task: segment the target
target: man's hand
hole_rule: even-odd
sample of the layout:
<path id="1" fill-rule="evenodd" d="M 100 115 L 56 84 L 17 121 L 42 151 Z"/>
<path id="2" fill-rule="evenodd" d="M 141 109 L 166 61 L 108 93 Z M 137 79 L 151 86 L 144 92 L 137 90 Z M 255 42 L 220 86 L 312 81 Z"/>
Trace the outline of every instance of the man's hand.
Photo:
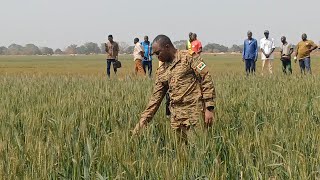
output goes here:
<path id="1" fill-rule="evenodd" d="M 269 58 L 270 56 L 270 54 L 266 54 L 266 58 Z"/>
<path id="2" fill-rule="evenodd" d="M 243 63 L 245 60 L 243 57 L 242 59 Z"/>
<path id="3" fill-rule="evenodd" d="M 215 120 L 213 111 L 208 111 L 210 110 L 206 109 L 205 114 L 205 123 L 207 127 L 211 127 Z"/>
<path id="4" fill-rule="evenodd" d="M 139 134 L 140 130 L 144 128 L 146 125 L 143 123 L 139 122 L 135 127 L 133 131 L 132 129 L 132 135 L 134 135 L 134 136 Z"/>

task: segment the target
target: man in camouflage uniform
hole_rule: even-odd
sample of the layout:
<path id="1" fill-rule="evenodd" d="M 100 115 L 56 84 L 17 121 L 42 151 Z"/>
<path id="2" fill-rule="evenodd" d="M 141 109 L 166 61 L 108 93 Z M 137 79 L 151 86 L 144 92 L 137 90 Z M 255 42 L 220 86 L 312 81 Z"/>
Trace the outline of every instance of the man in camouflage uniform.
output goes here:
<path id="1" fill-rule="evenodd" d="M 140 121 L 136 126 L 132 133 L 136 134 L 151 121 L 154 115 L 158 109 L 167 91 L 170 97 L 171 127 L 177 132 L 179 140 L 181 140 L 187 143 L 187 134 L 191 128 L 202 126 L 198 124 L 199 119 L 204 119 L 206 126 L 211 126 L 214 120 L 215 91 L 212 79 L 207 67 L 200 56 L 191 51 L 180 51 L 175 49 L 170 39 L 164 35 L 158 35 L 153 42 L 153 55 L 158 56 L 159 61 L 165 62 L 157 69 L 157 76 L 154 89 L 153 94 L 145 111 L 142 113 Z"/>

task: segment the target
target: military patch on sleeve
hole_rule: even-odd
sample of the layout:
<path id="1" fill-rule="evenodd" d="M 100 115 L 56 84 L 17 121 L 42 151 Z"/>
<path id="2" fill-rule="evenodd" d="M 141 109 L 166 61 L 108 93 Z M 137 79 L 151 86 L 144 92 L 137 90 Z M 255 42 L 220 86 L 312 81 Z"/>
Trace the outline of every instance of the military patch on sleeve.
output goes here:
<path id="1" fill-rule="evenodd" d="M 206 66 L 207 65 L 203 62 L 200 62 L 197 66 L 198 70 L 202 71 Z"/>

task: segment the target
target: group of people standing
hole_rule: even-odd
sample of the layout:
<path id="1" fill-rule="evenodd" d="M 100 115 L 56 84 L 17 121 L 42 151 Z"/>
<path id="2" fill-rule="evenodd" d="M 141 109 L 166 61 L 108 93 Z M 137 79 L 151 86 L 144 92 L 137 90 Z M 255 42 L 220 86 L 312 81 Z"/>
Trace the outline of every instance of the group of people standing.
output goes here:
<path id="1" fill-rule="evenodd" d="M 152 54 L 151 56 L 152 49 L 152 45 L 149 41 L 149 40 L 148 36 L 145 36 L 143 42 L 139 43 L 139 38 L 135 38 L 134 41 L 134 49 L 133 53 L 135 64 L 135 72 L 137 75 L 141 75 L 145 76 L 148 70 L 148 74 L 150 78 L 152 75 Z M 109 34 L 108 38 L 108 42 L 105 44 L 107 56 L 107 76 L 110 77 L 110 73 L 111 65 L 113 65 L 114 73 L 116 74 L 117 72 L 117 68 L 119 67 L 115 66 L 115 62 L 119 61 L 118 60 L 119 51 L 119 47 L 118 43 L 113 40 L 113 36 Z"/>
<path id="2" fill-rule="evenodd" d="M 135 74 L 138 75 L 145 76 L 148 70 L 148 74 L 150 78 L 152 75 L 152 45 L 149 40 L 148 36 L 145 36 L 143 42 L 139 42 L 139 38 L 135 38 L 134 41 L 134 49 L 133 53 L 135 64 Z"/>
<path id="3" fill-rule="evenodd" d="M 197 38 L 197 34 L 195 33 L 190 32 L 189 35 L 189 40 L 187 41 L 187 45 L 186 49 L 190 51 L 192 51 L 197 54 L 200 54 L 202 51 L 202 44 Z"/>
<path id="4" fill-rule="evenodd" d="M 270 75 L 273 73 L 273 66 L 275 47 L 274 38 L 270 38 L 268 29 L 264 33 L 265 37 L 260 40 L 259 45 L 256 39 L 253 38 L 253 33 L 249 30 L 247 34 L 248 38 L 244 41 L 244 45 L 242 54 L 242 58 L 245 63 L 245 70 L 247 75 L 256 73 L 256 62 L 258 58 L 258 52 L 260 47 L 262 64 L 261 74 L 264 75 L 267 68 Z M 144 42 L 140 42 L 138 37 L 134 39 L 134 49 L 133 53 L 135 65 L 135 75 L 145 76 L 147 73 L 150 78 L 152 75 L 152 44 L 149 40 L 148 36 L 144 36 Z M 311 74 L 311 58 L 310 53 L 319 47 L 312 41 L 307 39 L 307 35 L 305 33 L 301 35 L 302 41 L 297 44 L 294 58 L 294 62 L 300 61 L 299 62 L 300 69 L 302 74 L 309 73 Z M 280 51 L 281 55 L 280 59 L 282 63 L 282 69 L 285 74 L 292 74 L 292 55 L 294 52 L 294 45 L 288 42 L 286 37 L 282 35 L 281 40 L 282 44 L 280 47 Z M 119 45 L 113 40 L 113 36 L 109 34 L 106 45 L 107 59 L 107 74 L 109 78 L 112 63 L 113 65 L 114 72 L 117 73 L 117 68 L 114 64 L 118 59 L 119 49 Z M 202 43 L 197 38 L 197 34 L 190 32 L 189 35 L 189 39 L 187 42 L 186 49 L 195 53 L 196 54 L 201 54 L 202 50 Z M 162 64 L 159 61 L 159 66 Z"/>
<path id="5" fill-rule="evenodd" d="M 300 70 L 303 75 L 307 72 L 311 74 L 311 60 L 310 56 L 311 52 L 319 47 L 312 41 L 307 39 L 307 35 L 304 33 L 302 36 L 302 40 L 296 46 L 296 50 L 294 60 L 295 62 L 299 61 Z M 258 58 L 258 44 L 257 40 L 252 37 L 252 32 L 249 30 L 247 34 L 248 38 L 244 42 L 243 52 L 242 54 L 242 58 L 245 63 L 245 68 L 247 75 L 255 73 L 256 69 L 256 62 Z M 274 39 L 269 37 L 269 32 L 267 29 L 264 33 L 265 37 L 260 40 L 260 45 L 262 65 L 262 69 L 261 73 L 263 76 L 267 65 L 270 74 L 274 73 L 273 72 L 273 65 L 275 46 Z M 292 74 L 292 64 L 291 66 L 292 55 L 294 51 L 294 46 L 288 42 L 285 36 L 282 36 L 281 39 L 282 44 L 280 48 L 281 55 L 280 59 L 282 62 L 282 69 L 285 74 Z"/>
<path id="6" fill-rule="evenodd" d="M 148 36 L 144 36 L 144 41 L 142 42 L 139 41 L 139 38 L 134 38 L 134 46 L 133 55 L 135 64 L 134 66 L 135 74 L 141 76 L 145 76 L 147 73 L 149 77 L 152 77 L 152 43 L 150 43 L 149 38 Z M 110 73 L 111 65 L 113 65 L 114 72 L 116 75 L 117 71 L 117 67 L 113 64 L 118 61 L 119 47 L 118 43 L 113 40 L 113 36 L 109 34 L 108 38 L 108 42 L 104 45 L 106 46 L 107 60 L 107 76 L 110 77 Z M 202 46 L 201 42 L 197 39 L 197 34 L 190 32 L 189 35 L 189 40 L 187 41 L 187 45 L 186 49 L 194 52 L 199 55 L 202 51 Z M 161 61 L 159 61 L 159 66 L 161 65 Z"/>

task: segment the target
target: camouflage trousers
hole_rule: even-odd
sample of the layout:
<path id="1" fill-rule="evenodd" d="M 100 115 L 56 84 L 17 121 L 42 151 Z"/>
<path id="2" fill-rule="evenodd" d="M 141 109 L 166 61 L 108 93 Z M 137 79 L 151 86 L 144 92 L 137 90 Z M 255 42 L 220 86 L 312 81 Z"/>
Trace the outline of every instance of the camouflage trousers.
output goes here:
<path id="1" fill-rule="evenodd" d="M 191 143 L 196 142 L 197 137 L 204 131 L 205 131 L 204 124 L 204 107 L 202 102 L 196 102 L 186 105 L 181 105 L 173 104 L 170 105 L 171 117 L 171 126 L 174 131 L 178 143 L 190 144 Z"/>

